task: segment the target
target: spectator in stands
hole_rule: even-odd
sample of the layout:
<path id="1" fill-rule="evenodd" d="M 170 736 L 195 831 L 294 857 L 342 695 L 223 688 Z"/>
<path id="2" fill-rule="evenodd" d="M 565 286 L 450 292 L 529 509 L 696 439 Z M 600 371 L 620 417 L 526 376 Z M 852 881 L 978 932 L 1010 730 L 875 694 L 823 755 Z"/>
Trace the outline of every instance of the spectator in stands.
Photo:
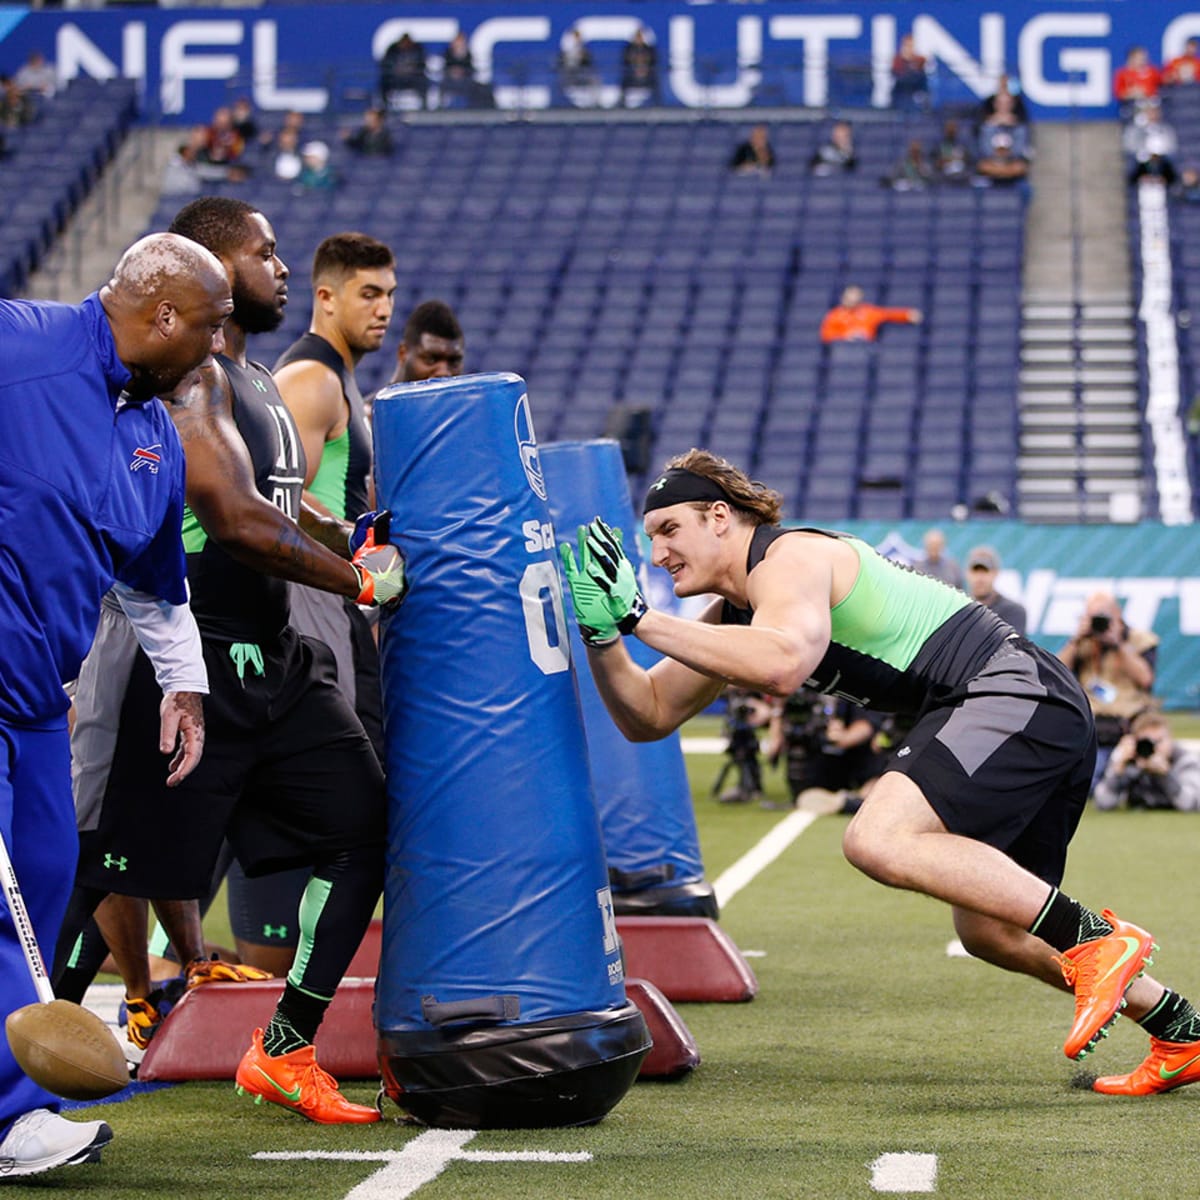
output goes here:
<path id="1" fill-rule="evenodd" d="M 967 139 L 961 135 L 958 121 L 952 118 L 945 121 L 940 139 L 933 148 L 931 156 L 936 180 L 941 183 L 960 184 L 968 183 L 973 169 L 974 155 Z"/>
<path id="2" fill-rule="evenodd" d="M 1152 632 L 1132 629 L 1127 626 L 1117 600 L 1111 593 L 1101 591 L 1092 594 L 1086 601 L 1076 632 L 1058 652 L 1058 657 L 1077 677 L 1088 696 L 1094 714 L 1099 751 L 1095 779 L 1099 778 L 1114 748 L 1127 731 L 1134 717 L 1151 707 L 1159 638 Z"/>
<path id="3" fill-rule="evenodd" d="M 1200 204 L 1200 171 L 1194 166 L 1187 166 L 1180 173 L 1176 194 L 1179 199 L 1188 204 Z M 1189 432 L 1196 432 L 1200 430 L 1193 430 L 1189 420 Z"/>
<path id="4" fill-rule="evenodd" d="M 974 182 L 982 186 L 998 185 L 1003 186 L 1023 185 L 1029 170 L 1029 160 L 1014 147 L 1013 134 L 1002 129 L 989 136 L 989 151 L 978 160 L 975 169 L 976 173 Z"/>
<path id="5" fill-rule="evenodd" d="M 967 589 L 972 598 L 992 610 L 1022 635 L 1026 633 L 1027 615 L 1024 606 L 996 591 L 995 582 L 1002 563 L 998 554 L 991 546 L 982 545 L 972 548 L 967 557 Z"/>
<path id="6" fill-rule="evenodd" d="M 1184 48 L 1184 53 L 1171 60 L 1165 65 L 1162 75 L 1162 85 L 1167 86 L 1189 85 L 1200 83 L 1200 38 L 1188 38 Z"/>
<path id="7" fill-rule="evenodd" d="M 889 174 L 881 181 L 896 191 L 922 190 L 933 182 L 935 175 L 934 170 L 926 155 L 919 139 L 909 140 L 907 151 Z"/>
<path id="8" fill-rule="evenodd" d="M 855 284 L 845 288 L 842 294 L 840 304 L 831 309 L 822 320 L 819 334 L 823 343 L 839 341 L 876 341 L 881 324 L 888 323 L 919 324 L 923 318 L 922 310 L 914 308 L 891 308 L 865 303 L 863 289 Z"/>
<path id="9" fill-rule="evenodd" d="M 231 166 L 239 161 L 245 148 L 245 142 L 234 126 L 232 111 L 228 106 L 222 106 L 215 110 L 212 120 L 208 128 L 207 145 L 207 157 L 210 162 L 221 165 Z"/>
<path id="10" fill-rule="evenodd" d="M 929 89 L 926 58 L 916 51 L 914 36 L 910 33 L 903 36 L 891 67 L 893 83 L 891 97 L 892 108 L 906 110 L 916 109 L 925 110 L 929 107 Z"/>
<path id="11" fill-rule="evenodd" d="M 328 191 L 336 188 L 338 180 L 330 162 L 330 148 L 324 141 L 314 140 L 305 144 L 300 151 L 301 167 L 297 180 L 301 188 L 306 191 Z"/>
<path id="12" fill-rule="evenodd" d="M 440 106 L 444 108 L 455 107 L 476 107 L 478 87 L 473 60 L 466 35 L 460 30 L 447 45 L 443 58 L 443 65 L 440 89 Z"/>
<path id="13" fill-rule="evenodd" d="M 279 133 L 276 140 L 276 151 L 273 163 L 273 173 L 277 179 L 290 182 L 299 178 L 303 165 L 300 153 L 299 135 L 296 129 L 285 126 Z"/>
<path id="14" fill-rule="evenodd" d="M 36 117 L 36 107 L 32 96 L 20 89 L 13 78 L 9 76 L 0 76 L 0 126 L 11 129 L 23 127 L 33 122 Z"/>
<path id="15" fill-rule="evenodd" d="M 1128 52 L 1125 64 L 1115 72 L 1113 80 L 1113 96 L 1125 108 L 1134 109 L 1157 97 L 1162 81 L 1160 70 L 1150 62 L 1145 46 L 1134 46 Z"/>
<path id="16" fill-rule="evenodd" d="M 163 186 L 173 194 L 180 195 L 193 194 L 195 190 L 203 190 L 203 185 L 217 182 L 245 180 L 247 173 L 243 167 L 222 162 L 214 162 L 209 156 L 209 125 L 199 124 L 192 127 L 186 140 L 177 147 L 176 153 L 164 168 Z"/>
<path id="17" fill-rule="evenodd" d="M 387 48 L 380 62 L 380 88 L 384 106 L 390 110 L 426 107 L 428 84 L 425 49 L 407 31 Z"/>
<path id="18" fill-rule="evenodd" d="M 1005 104 L 999 97 L 1007 97 L 1011 102 L 1011 111 L 1019 124 L 1027 124 L 1029 119 L 1026 105 L 1018 87 L 1007 73 L 998 76 L 996 87 L 996 92 L 981 102 L 977 112 L 977 124 L 981 126 L 993 116 L 997 108 Z"/>
<path id="19" fill-rule="evenodd" d="M 384 110 L 372 107 L 364 112 L 361 124 L 354 130 L 344 132 L 343 137 L 345 143 L 350 149 L 363 156 L 387 157 L 391 155 L 394 147 L 392 135 L 386 124 Z"/>
<path id="20" fill-rule="evenodd" d="M 915 569 L 922 574 L 936 578 L 952 587 L 962 589 L 964 584 L 963 573 L 958 561 L 946 553 L 946 541 L 943 532 L 937 528 L 928 529 L 923 538 L 924 555 L 914 565 Z"/>
<path id="21" fill-rule="evenodd" d="M 810 160 L 810 170 L 813 175 L 824 177 L 855 170 L 857 166 L 857 158 L 854 143 L 853 127 L 848 121 L 838 120 L 831 127 L 828 140 L 819 147 Z"/>
<path id="22" fill-rule="evenodd" d="M 979 132 L 979 158 L 991 157 L 994 145 L 998 138 L 1006 138 L 1014 154 L 1023 158 L 1028 158 L 1029 143 L 1027 126 L 1018 117 L 1014 97 L 1007 93 L 996 93 L 993 112 L 981 124 Z"/>
<path id="23" fill-rule="evenodd" d="M 269 131 L 260 136 L 260 140 L 263 145 L 269 145 L 273 142 L 277 145 L 284 132 L 292 132 L 295 136 L 295 141 L 297 146 L 302 143 L 304 136 L 305 115 L 301 112 L 294 110 L 290 110 L 285 113 L 282 124 L 278 132 L 273 136 Z"/>
<path id="24" fill-rule="evenodd" d="M 32 50 L 26 61 L 17 71 L 14 76 L 15 83 L 22 92 L 44 99 L 51 99 L 55 94 L 58 86 L 57 73 L 54 65 L 47 61 L 41 50 Z"/>
<path id="25" fill-rule="evenodd" d="M 1131 158 L 1130 179 L 1135 182 L 1144 177 L 1161 178 L 1166 184 L 1173 184 L 1178 176 L 1173 161 L 1178 149 L 1178 140 L 1175 130 L 1163 117 L 1161 105 L 1157 100 L 1148 103 L 1127 123 L 1123 137 L 1124 148 Z"/>
<path id="26" fill-rule="evenodd" d="M 769 139 L 768 126 L 759 123 L 752 128 L 746 140 L 737 146 L 730 160 L 729 166 L 732 171 L 738 174 L 752 174 L 769 175 L 775 164 L 775 154 Z"/>
<path id="27" fill-rule="evenodd" d="M 1122 808 L 1169 809 L 1194 812 L 1200 809 L 1200 757 L 1175 741 L 1166 718 L 1159 712 L 1145 712 L 1133 719 L 1129 730 L 1114 747 L 1102 776 L 1096 781 L 1093 798 L 1097 808 L 1103 810 Z"/>
<path id="28" fill-rule="evenodd" d="M 231 115 L 233 127 L 237 134 L 241 137 L 244 147 L 250 147 L 259 141 L 261 133 L 250 97 L 242 96 L 236 99 L 231 107 Z"/>
<path id="29" fill-rule="evenodd" d="M 560 85 L 569 102 L 578 107 L 595 107 L 599 101 L 599 78 L 595 69 L 593 57 L 578 28 L 572 28 L 564 38 L 557 60 L 557 68 Z"/>
<path id="30" fill-rule="evenodd" d="M 203 126 L 196 126 L 188 139 L 178 144 L 175 152 L 168 160 L 164 168 L 161 184 L 161 194 L 172 196 L 196 196 L 203 190 L 204 182 L 200 167 L 199 156 L 206 139 L 207 128 Z"/>
<path id="31" fill-rule="evenodd" d="M 648 102 L 657 103 L 659 99 L 659 84 L 656 46 L 648 39 L 646 29 L 640 25 L 622 51 L 621 104 L 625 107 L 635 107 Z"/>

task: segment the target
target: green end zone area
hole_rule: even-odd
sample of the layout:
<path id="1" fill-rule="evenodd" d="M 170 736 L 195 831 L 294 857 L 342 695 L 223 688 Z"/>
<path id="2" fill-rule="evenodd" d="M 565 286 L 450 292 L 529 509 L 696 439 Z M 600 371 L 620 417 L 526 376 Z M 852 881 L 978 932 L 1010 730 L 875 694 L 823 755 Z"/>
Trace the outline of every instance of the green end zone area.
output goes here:
<path id="1" fill-rule="evenodd" d="M 931 900 L 885 889 L 858 875 L 840 856 L 844 817 L 822 816 L 778 859 L 730 902 L 720 922 L 749 958 L 762 987 L 751 1004 L 678 1006 L 700 1047 L 704 1063 L 681 1083 L 638 1083 L 601 1125 L 582 1129 L 480 1133 L 460 1153 L 587 1152 L 589 1161 L 490 1161 L 459 1157 L 419 1187 L 411 1163 L 394 1157 L 424 1131 L 398 1124 L 353 1128 L 320 1128 L 282 1111 L 235 1098 L 232 1084 L 187 1084 L 86 1112 L 109 1120 L 116 1134 L 100 1165 L 66 1169 L 36 1180 L 30 1189 L 60 1197 L 164 1198 L 217 1197 L 383 1200 L 412 1194 L 424 1200 L 591 1200 L 635 1197 L 668 1200 L 835 1200 L 874 1196 L 871 1165 L 887 1154 L 936 1155 L 935 1195 L 960 1200 L 1193 1200 L 1200 1192 L 1200 1158 L 1194 1149 L 1200 1087 L 1142 1100 L 1101 1097 L 1074 1082 L 1086 1071 L 1122 1073 L 1141 1061 L 1147 1038 L 1124 1019 L 1085 1067 L 1068 1061 L 1060 1050 L 1073 1010 L 1070 996 L 945 951 L 953 935 L 948 909 Z M 1159 943 L 1155 975 L 1200 1000 L 1194 878 L 1200 823 L 1193 814 L 1088 812 L 1074 847 L 1065 889 L 1095 907 L 1108 906 L 1151 929 Z M 722 759 L 714 754 L 689 760 L 708 878 L 713 880 L 780 820 L 782 814 L 713 802 L 709 788 Z M 260 1152 L 388 1155 L 380 1158 L 260 1160 Z M 371 1102 L 373 1086 L 351 1082 L 344 1089 L 356 1101 Z M 783 795 L 779 772 L 766 772 L 771 795 Z"/>

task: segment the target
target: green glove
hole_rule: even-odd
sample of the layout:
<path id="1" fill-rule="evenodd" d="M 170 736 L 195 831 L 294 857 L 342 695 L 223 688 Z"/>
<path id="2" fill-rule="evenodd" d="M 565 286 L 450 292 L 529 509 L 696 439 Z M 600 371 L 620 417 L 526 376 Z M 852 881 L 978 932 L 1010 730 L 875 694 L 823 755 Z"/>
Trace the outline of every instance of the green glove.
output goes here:
<path id="1" fill-rule="evenodd" d="M 564 542 L 559 547 L 559 553 L 580 632 L 585 643 L 592 646 L 608 645 L 618 640 L 619 636 L 615 621 L 610 614 L 604 593 L 587 572 L 591 554 L 586 539 L 586 527 L 580 526 L 578 530 L 578 563 L 570 545 Z"/>
<path id="2" fill-rule="evenodd" d="M 620 530 L 612 530 L 598 515 L 586 529 L 586 542 L 590 552 L 585 570 L 604 593 L 608 610 L 620 633 L 631 634 L 648 608 L 639 590 L 633 565 L 623 551 L 623 538 Z"/>

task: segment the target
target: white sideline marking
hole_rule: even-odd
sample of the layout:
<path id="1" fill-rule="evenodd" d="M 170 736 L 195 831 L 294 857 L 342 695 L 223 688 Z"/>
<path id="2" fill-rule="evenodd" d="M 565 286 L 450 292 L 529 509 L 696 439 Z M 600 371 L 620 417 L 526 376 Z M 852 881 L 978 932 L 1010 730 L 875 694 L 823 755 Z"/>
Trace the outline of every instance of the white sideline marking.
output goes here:
<path id="1" fill-rule="evenodd" d="M 441 1174 L 452 1161 L 483 1162 L 589 1162 L 593 1156 L 588 1152 L 515 1151 L 470 1151 L 462 1149 L 478 1132 L 470 1130 L 430 1130 L 413 1139 L 402 1150 L 362 1151 L 256 1152 L 253 1159 L 277 1161 L 316 1160 L 384 1163 L 384 1167 L 346 1193 L 345 1200 L 402 1200 Z"/>
<path id="2" fill-rule="evenodd" d="M 872 1172 L 871 1186 L 874 1191 L 892 1193 L 930 1193 L 935 1191 L 938 1162 L 937 1156 L 932 1153 L 883 1153 L 870 1165 Z"/>
<path id="3" fill-rule="evenodd" d="M 752 848 L 718 877 L 712 885 L 719 907 L 724 908 L 732 898 L 784 852 L 816 818 L 817 814 L 798 810 L 792 812 L 775 826 Z"/>
<path id="4" fill-rule="evenodd" d="M 681 748 L 685 754 L 723 754 L 728 746 L 728 738 L 720 737 L 697 736 L 693 737 L 681 737 Z"/>
<path id="5" fill-rule="evenodd" d="M 947 943 L 946 952 L 947 957 L 956 958 L 969 958 L 973 957 L 960 940 L 956 938 Z"/>

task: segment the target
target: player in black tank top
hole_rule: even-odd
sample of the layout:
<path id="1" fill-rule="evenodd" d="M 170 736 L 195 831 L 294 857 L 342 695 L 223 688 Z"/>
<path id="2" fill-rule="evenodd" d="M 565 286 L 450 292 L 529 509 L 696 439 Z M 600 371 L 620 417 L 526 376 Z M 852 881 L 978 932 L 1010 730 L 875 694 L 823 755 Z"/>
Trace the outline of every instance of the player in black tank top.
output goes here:
<path id="1" fill-rule="evenodd" d="M 208 535 L 190 507 L 185 511 L 184 532 L 192 606 L 204 634 L 232 641 L 250 642 L 275 641 L 288 623 L 288 589 L 285 579 L 268 574 L 232 554 Z M 257 362 L 241 364 L 223 355 L 217 359 L 230 385 L 231 415 L 250 458 L 256 492 L 294 522 L 299 518 L 306 463 L 299 435 L 269 371 Z"/>
<path id="2" fill-rule="evenodd" d="M 717 595 L 695 622 L 648 610 L 620 542 L 599 517 L 579 533 L 577 554 L 562 546 L 563 564 L 598 689 L 619 728 L 638 741 L 664 736 L 713 701 L 727 683 L 784 697 L 806 684 L 883 708 L 917 707 L 916 721 L 848 826 L 842 847 L 851 863 L 879 882 L 933 896 L 951 905 L 960 940 L 977 957 L 1075 993 L 1075 1019 L 1063 1048 L 1069 1058 L 1082 1058 L 1125 1006 L 1152 1037 L 1150 1056 L 1133 1074 L 1096 1080 L 1097 1091 L 1144 1095 L 1200 1080 L 1200 1015 L 1185 999 L 1143 974 L 1154 943 L 1147 932 L 1108 911 L 1089 910 L 1059 891 L 1067 847 L 1086 802 L 1096 746 L 1089 704 L 1063 665 L 954 588 L 892 566 L 858 539 L 815 531 L 779 531 L 782 497 L 705 450 L 675 458 L 646 494 L 644 525 L 655 566 L 670 572 L 678 596 Z M 620 638 L 632 634 L 665 657 L 648 671 L 635 664 Z"/>

